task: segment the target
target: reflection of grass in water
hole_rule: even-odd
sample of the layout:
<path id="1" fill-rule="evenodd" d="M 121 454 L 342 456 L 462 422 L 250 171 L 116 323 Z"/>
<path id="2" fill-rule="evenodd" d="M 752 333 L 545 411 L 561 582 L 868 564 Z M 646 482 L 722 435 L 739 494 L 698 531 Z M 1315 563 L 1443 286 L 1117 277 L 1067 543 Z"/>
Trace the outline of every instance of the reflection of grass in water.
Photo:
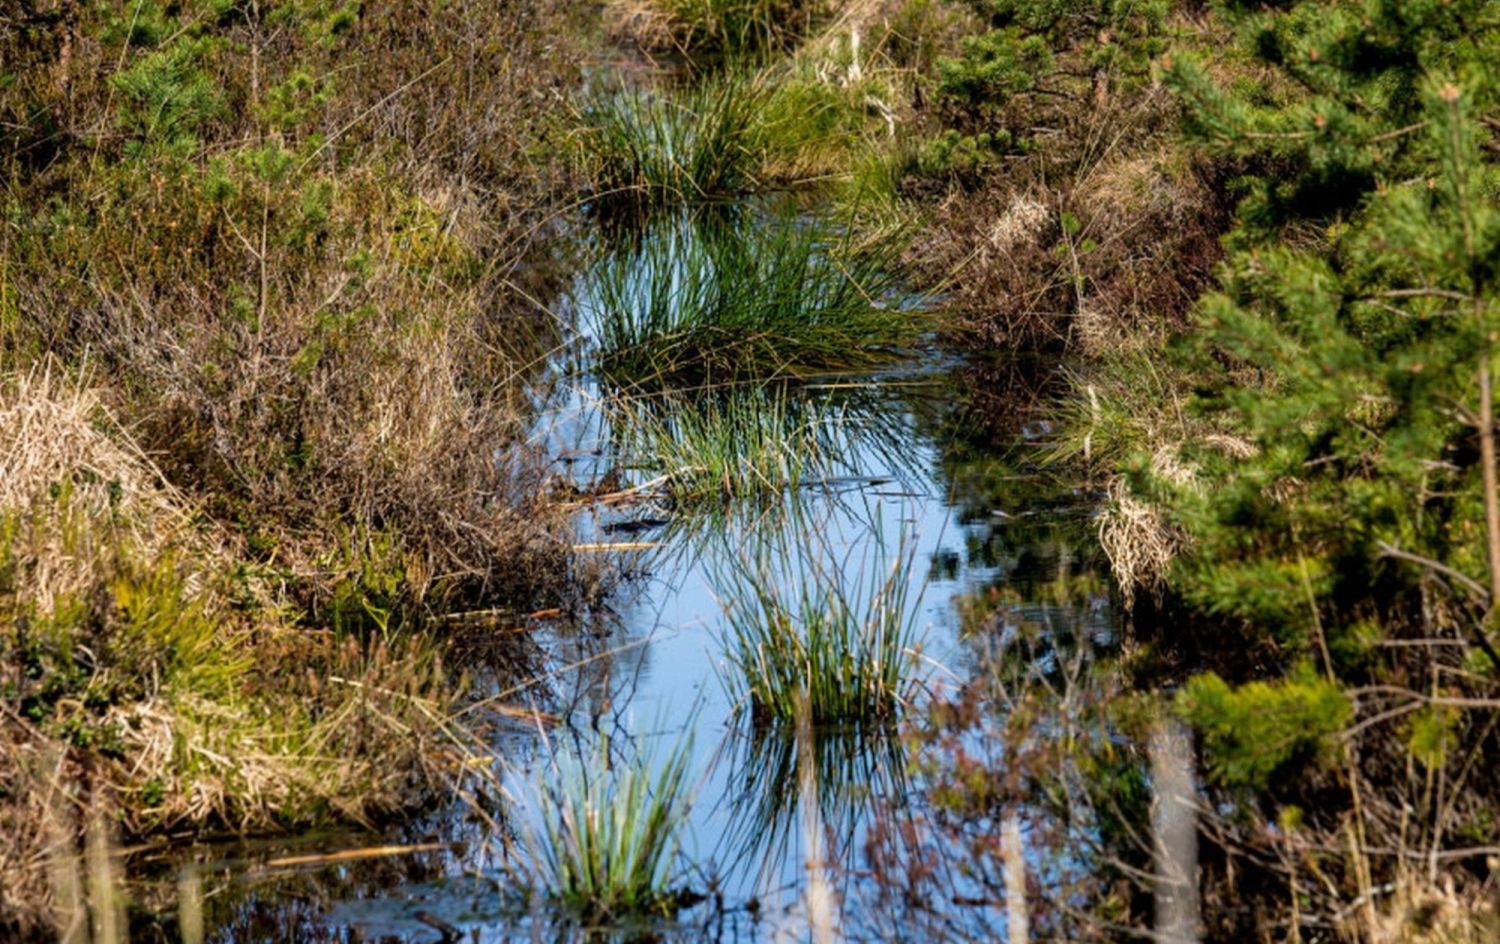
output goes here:
<path id="1" fill-rule="evenodd" d="M 919 332 L 926 317 L 920 312 L 888 303 L 901 288 L 892 273 L 900 247 L 899 240 L 886 240 L 877 246 L 855 246 L 850 236 L 838 228 L 783 213 L 760 216 L 730 227 L 701 218 L 649 229 L 630 245 L 606 255 L 591 273 L 591 292 L 583 302 L 598 344 L 599 373 L 620 385 L 646 389 L 684 387 L 869 367 L 890 359 Z"/>
<path id="2" fill-rule="evenodd" d="M 802 535 L 814 546 L 785 553 L 770 543 L 749 547 L 714 574 L 717 595 L 723 600 L 728 627 L 721 641 L 730 670 L 724 676 L 725 685 L 740 708 L 749 710 L 753 724 L 794 725 L 804 705 L 811 725 L 862 725 L 893 720 L 911 683 L 916 638 L 915 609 L 909 600 L 912 545 L 904 540 L 900 552 L 888 556 L 877 527 L 873 553 L 865 560 L 833 560 L 816 550 L 820 535 L 815 532 Z"/>
<path id="3" fill-rule="evenodd" d="M 533 795 L 535 820 L 524 823 L 519 830 L 529 856 L 518 877 L 532 896 L 551 900 L 588 921 L 671 914 L 681 905 L 684 891 L 673 868 L 692 797 L 687 767 L 692 748 L 692 723 L 687 724 L 683 738 L 669 748 L 664 759 L 645 749 L 624 760 L 611 756 L 607 737 L 587 756 L 556 756 L 548 783 L 538 785 Z"/>
<path id="4" fill-rule="evenodd" d="M 694 394 L 670 393 L 658 397 L 618 396 L 606 403 L 616 461 L 665 478 L 665 489 L 680 506 L 757 497 L 779 499 L 785 491 L 857 474 L 873 459 L 885 475 L 910 465 L 911 448 L 902 449 L 907 432 L 899 415 L 892 414 L 877 396 L 859 396 L 857 390 L 844 390 L 835 395 L 802 386 L 775 383 L 728 387 Z"/>
<path id="5" fill-rule="evenodd" d="M 841 727 L 730 733 L 722 749 L 730 765 L 731 826 L 721 845 L 730 857 L 729 869 L 791 861 L 791 847 L 807 797 L 805 789 L 810 774 L 818 818 L 838 849 L 851 849 L 860 824 L 877 798 L 896 799 L 904 789 L 906 757 L 894 729 L 882 726 L 873 728 Z"/>

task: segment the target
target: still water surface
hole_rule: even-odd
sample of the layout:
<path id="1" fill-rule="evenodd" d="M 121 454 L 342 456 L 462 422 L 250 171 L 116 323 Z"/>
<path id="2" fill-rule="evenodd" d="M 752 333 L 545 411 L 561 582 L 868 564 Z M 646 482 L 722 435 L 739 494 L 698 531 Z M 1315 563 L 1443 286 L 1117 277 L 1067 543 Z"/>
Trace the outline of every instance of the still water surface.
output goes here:
<path id="1" fill-rule="evenodd" d="M 620 940 L 647 937 L 752 941 L 807 937 L 808 834 L 822 839 L 841 926 L 852 930 L 864 891 L 864 835 L 873 809 L 921 801 L 899 739 L 834 731 L 817 734 L 817 820 L 808 820 L 792 742 L 754 737 L 726 687 L 724 578 L 758 545 L 789 564 L 777 579 L 793 581 L 812 568 L 843 575 L 853 586 L 906 559 L 907 601 L 920 642 L 914 660 L 912 706 L 972 675 L 982 657 L 961 630 L 956 600 L 999 587 L 1037 615 L 1051 606 L 1032 592 L 1059 571 L 1089 566 L 1092 497 L 1016 470 L 1015 453 L 1038 433 L 1019 418 L 994 415 L 1007 407 L 978 399 L 990 375 L 931 353 L 896 372 L 801 385 L 796 396 L 836 417 L 835 463 L 770 499 L 682 506 L 650 490 L 629 503 L 584 505 L 578 513 L 580 545 L 603 545 L 628 576 L 605 604 L 573 624 L 541 624 L 533 630 L 550 671 L 547 682 L 510 698 L 548 713 L 556 723 L 512 721 L 497 728 L 495 752 L 507 790 L 522 800 L 550 777 L 559 758 L 596 756 L 601 748 L 624 761 L 642 751 L 659 757 L 691 735 L 690 776 L 697 787 L 680 855 L 690 888 L 707 898 L 672 923 L 587 931 L 542 908 L 518 906 L 506 860 L 526 851 L 502 835 L 529 813 L 521 801 L 499 819 L 478 818 L 463 802 L 386 836 L 318 836 L 271 844 L 203 847 L 140 866 L 139 873 L 173 877 L 142 893 L 168 914 L 171 895 L 202 896 L 202 939 L 220 941 L 295 940 L 438 941 L 456 929 L 465 941 Z M 586 366 L 591 288 L 585 274 L 565 304 L 583 342 L 551 379 L 535 437 L 573 484 L 608 481 L 615 492 L 650 481 L 654 471 L 630 467 L 627 432 Z M 1106 593 L 1065 618 L 1102 641 L 1114 632 Z M 297 854 L 378 845 L 405 849 L 336 863 Z M 196 913 L 178 930 L 192 940 Z"/>

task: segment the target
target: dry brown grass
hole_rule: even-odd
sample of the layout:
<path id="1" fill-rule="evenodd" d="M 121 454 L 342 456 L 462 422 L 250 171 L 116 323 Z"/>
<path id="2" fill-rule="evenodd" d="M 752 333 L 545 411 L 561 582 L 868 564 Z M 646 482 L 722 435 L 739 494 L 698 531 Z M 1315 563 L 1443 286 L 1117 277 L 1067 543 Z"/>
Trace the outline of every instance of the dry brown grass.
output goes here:
<path id="1" fill-rule="evenodd" d="M 166 485 L 150 461 L 129 438 L 110 436 L 105 430 L 116 425 L 95 391 L 80 381 L 66 380 L 62 364 L 49 358 L 23 374 L 0 377 L 0 511 L 51 518 L 45 525 L 26 529 L 40 539 L 24 552 L 11 545 L 12 566 L 29 575 L 25 590 L 40 617 L 52 616 L 60 597 L 76 597 L 97 580 L 97 570 L 111 565 L 108 549 L 93 539 L 83 546 L 63 547 L 64 530 L 55 510 L 54 491 L 66 487 L 71 505 L 87 519 L 86 535 L 103 535 L 146 557 L 160 556 L 184 531 L 190 520 L 179 495 Z"/>
<path id="2" fill-rule="evenodd" d="M 1500 933 L 1500 921 L 1497 917 L 1495 891 L 1490 882 L 1464 891 L 1459 891 L 1451 874 L 1438 883 L 1408 879 L 1398 882 L 1388 899 L 1372 912 L 1354 908 L 1354 914 L 1361 916 L 1342 929 L 1350 940 L 1368 940 L 1372 944 L 1478 944 L 1495 941 Z M 1488 866 L 1493 875 L 1495 862 Z"/>
<path id="3" fill-rule="evenodd" d="M 1186 323 L 1187 314 L 1221 254 L 1216 240 L 1228 221 L 1222 197 L 1178 146 L 1162 143 L 1173 109 L 1161 90 L 1147 90 L 1132 102 L 1120 101 L 1091 112 L 1080 108 L 1052 140 L 1029 155 L 1005 162 L 992 179 L 975 189 L 953 191 L 936 209 L 935 236 L 912 263 L 928 278 L 947 282 L 959 319 L 959 338 L 977 347 L 1065 349 L 1091 357 L 1114 351 L 1122 344 L 1149 345 Z"/>
<path id="4" fill-rule="evenodd" d="M 1126 611 L 1133 610 L 1137 593 L 1147 592 L 1159 601 L 1170 565 L 1185 548 L 1186 539 L 1182 532 L 1165 521 L 1157 507 L 1132 495 L 1124 479 L 1118 478 L 1109 485 L 1109 502 L 1101 516 L 1098 532 L 1100 545 L 1108 559 Z"/>
<path id="5" fill-rule="evenodd" d="M 110 378 L 109 404 L 170 481 L 258 561 L 282 571 L 293 601 L 317 615 L 341 587 L 380 585 L 381 604 L 415 611 L 555 594 L 567 544 L 539 495 L 538 476 L 519 442 L 531 408 L 524 386 L 559 337 L 542 304 L 560 282 L 558 261 L 542 248 L 558 193 L 571 196 L 562 159 L 546 160 L 564 85 L 578 65 L 560 37 L 570 13 L 546 0 L 498 9 L 477 2 L 419 6 L 377 0 L 339 31 L 248 14 L 206 26 L 201 4 L 184 4 L 169 25 L 227 40 L 191 60 L 223 97 L 223 107 L 185 144 L 153 145 L 94 130 L 117 126 L 122 97 L 108 75 L 148 63 L 156 50 L 100 41 L 104 12 L 64 4 L 55 30 L 11 33 L 2 54 L 34 65 L 17 92 L 57 127 L 46 163 L 34 163 L 23 133 L 15 139 L 9 207 L 31 222 L 5 230 L 0 365 L 24 371 L 39 352 L 52 352 L 76 372 L 84 359 Z"/>
<path id="6" fill-rule="evenodd" d="M 839 4 L 823 0 L 622 0 L 610 0 L 604 6 L 605 37 L 616 44 L 630 44 L 645 54 L 681 56 L 700 64 L 731 62 L 739 57 L 795 48 L 798 42 L 831 17 Z"/>
<path id="7" fill-rule="evenodd" d="M 246 597 L 246 587 L 230 579 L 236 563 L 172 488 L 102 406 L 102 397 L 49 360 L 29 373 L 0 377 L 0 693 L 0 927 L 19 933 L 45 926 L 52 895 L 67 887 L 47 879 L 57 846 L 77 847 L 85 807 L 135 836 L 175 828 L 266 829 L 334 818 L 366 822 L 420 804 L 451 776 L 473 736 L 448 722 L 455 691 L 435 647 L 418 639 L 365 641 L 296 629 L 281 610 Z"/>

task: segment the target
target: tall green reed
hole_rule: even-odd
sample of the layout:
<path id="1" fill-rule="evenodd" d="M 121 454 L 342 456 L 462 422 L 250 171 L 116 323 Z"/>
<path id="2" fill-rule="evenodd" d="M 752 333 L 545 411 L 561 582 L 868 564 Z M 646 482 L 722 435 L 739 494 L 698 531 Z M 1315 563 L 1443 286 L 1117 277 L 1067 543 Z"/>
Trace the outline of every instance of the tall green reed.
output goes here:
<path id="1" fill-rule="evenodd" d="M 610 89 L 590 97 L 577 116 L 576 151 L 594 188 L 594 208 L 607 212 L 725 200 L 741 196 L 758 188 L 757 173 L 767 150 L 774 146 L 774 133 L 763 117 L 773 89 L 765 83 L 741 77 L 725 77 L 693 84 L 673 94 L 640 86 Z"/>

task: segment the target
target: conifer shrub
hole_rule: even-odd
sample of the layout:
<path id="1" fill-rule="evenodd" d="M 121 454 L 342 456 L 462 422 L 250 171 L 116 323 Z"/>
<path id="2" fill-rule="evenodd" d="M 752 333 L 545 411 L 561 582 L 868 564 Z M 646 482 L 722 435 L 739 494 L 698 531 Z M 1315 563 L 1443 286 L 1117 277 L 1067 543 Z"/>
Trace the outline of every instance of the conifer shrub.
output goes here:
<path id="1" fill-rule="evenodd" d="M 1174 55 L 1165 74 L 1186 105 L 1186 131 L 1214 161 L 1237 172 L 1240 204 L 1220 289 L 1201 300 L 1184 351 L 1199 422 L 1218 434 L 1187 439 L 1174 452 L 1190 478 L 1162 476 L 1147 455 L 1127 461 L 1135 494 L 1150 497 L 1193 548 L 1170 571 L 1169 590 L 1209 642 L 1198 664 L 1216 670 L 1187 682 L 1182 703 L 1203 734 L 1204 758 L 1231 812 L 1214 820 L 1216 854 L 1238 867 L 1242 842 L 1277 863 L 1265 886 L 1304 909 L 1337 914 L 1379 881 L 1402 887 L 1451 881 L 1461 899 L 1477 894 L 1462 871 L 1434 867 L 1421 879 L 1401 865 L 1416 843 L 1436 862 L 1467 844 L 1493 841 L 1493 786 L 1463 761 L 1492 751 L 1496 659 L 1492 618 L 1500 562 L 1500 494 L 1496 490 L 1493 387 L 1497 175 L 1488 113 L 1494 109 L 1493 63 L 1500 48 L 1500 25 L 1487 5 L 1454 3 L 1373 6 L 1333 2 L 1231 10 L 1246 54 L 1271 80 L 1257 84 L 1225 82 L 1218 63 Z M 1316 883 L 1298 859 L 1309 845 L 1348 835 L 1343 854 L 1321 860 Z M 1252 831 L 1266 828 L 1268 796 L 1281 805 L 1278 843 L 1254 842 Z M 1345 928 L 1351 936 L 1375 933 L 1385 920 L 1372 905 Z M 1463 800 L 1439 803 L 1428 786 L 1436 777 Z M 1256 917 L 1226 918 L 1237 934 L 1255 933 Z M 1245 447 L 1224 450 L 1222 436 Z"/>
<path id="2" fill-rule="evenodd" d="M 1175 135 L 1178 106 L 1152 77 L 1152 64 L 1166 50 L 1169 36 L 1182 35 L 1191 43 L 1215 43 L 1219 31 L 1170 4 L 974 3 L 970 31 L 934 63 L 933 96 L 918 115 L 928 136 L 908 157 L 903 180 L 904 194 L 937 199 L 933 223 L 938 235 L 911 262 L 927 279 L 950 287 L 960 343 L 979 349 L 1043 348 L 1096 356 L 1142 335 L 1162 336 L 1167 326 L 1181 324 L 1222 256 L 1217 237 L 1225 230 L 1232 201 L 1222 189 L 1227 172 L 1183 149 Z"/>
<path id="3" fill-rule="evenodd" d="M 1106 104 L 1115 96 L 1134 92 L 1149 76 L 1149 63 L 1166 49 L 1167 20 L 1172 8 L 1167 0 L 1094 0 L 1078 3 L 1038 0 L 972 0 L 967 4 L 983 26 L 960 40 L 958 55 L 937 58 L 938 95 L 957 121 L 956 130 L 968 136 L 1004 135 L 1007 143 L 1027 148 L 1034 140 L 1035 129 L 1054 123 L 1060 115 Z"/>
<path id="4" fill-rule="evenodd" d="M 1212 776 L 1226 785 L 1264 790 L 1279 776 L 1295 775 L 1304 764 L 1325 763 L 1338 756 L 1332 746 L 1352 716 L 1351 703 L 1336 683 L 1319 676 L 1305 663 L 1285 678 L 1272 682 L 1250 682 L 1235 689 L 1212 672 L 1191 679 L 1178 698 L 1184 716 L 1203 733 Z"/>

